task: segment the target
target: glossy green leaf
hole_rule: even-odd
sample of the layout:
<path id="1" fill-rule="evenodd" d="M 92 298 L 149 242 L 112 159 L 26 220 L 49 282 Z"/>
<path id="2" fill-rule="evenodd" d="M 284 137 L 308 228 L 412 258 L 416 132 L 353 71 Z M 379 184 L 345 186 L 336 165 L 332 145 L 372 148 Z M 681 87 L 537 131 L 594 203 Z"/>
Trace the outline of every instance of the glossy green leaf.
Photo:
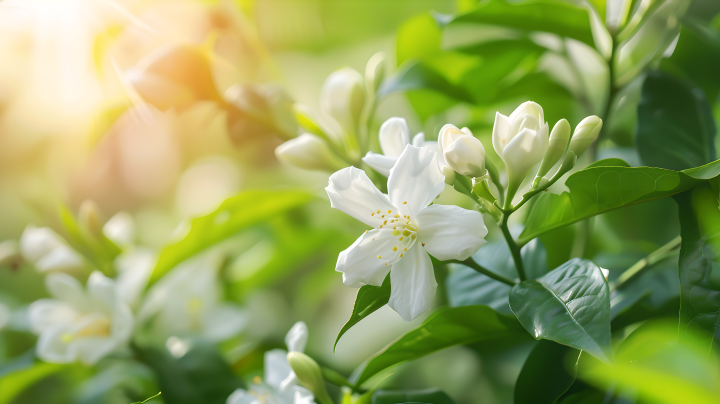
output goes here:
<path id="1" fill-rule="evenodd" d="M 575 363 L 580 353 L 577 349 L 546 340 L 541 340 L 533 349 L 524 364 L 515 385 L 514 398 L 514 404 L 551 404 L 571 387 L 576 377 Z"/>
<path id="2" fill-rule="evenodd" d="M 429 14 L 425 13 L 412 18 L 405 22 L 398 30 L 396 41 L 396 56 L 398 65 L 409 59 L 414 59 L 421 60 L 432 55 L 434 53 L 440 51 L 441 43 L 441 31 L 434 18 Z"/>
<path id="3" fill-rule="evenodd" d="M 434 91 L 457 100 L 472 103 L 473 99 L 463 87 L 452 84 L 443 76 L 423 63 L 408 63 L 395 75 L 384 81 L 378 91 L 379 97 L 384 97 L 393 93 L 421 89 Z"/>
<path id="4" fill-rule="evenodd" d="M 703 165 L 715 160 L 714 138 L 716 130 L 710 106 L 703 94 L 688 82 L 663 72 L 651 72 L 646 77 L 642 90 L 642 98 L 638 107 L 638 123 L 636 135 L 637 148 L 644 165 L 674 170 L 680 170 Z"/>
<path id="5" fill-rule="evenodd" d="M 590 260 L 574 258 L 537 280 L 525 281 L 515 285 L 511 291 L 509 300 L 511 309 L 525 329 L 537 339 L 547 339 L 585 351 L 604 361 L 609 361 L 612 357 L 610 342 L 610 317 L 609 288 L 599 267 Z"/>
<path id="6" fill-rule="evenodd" d="M 641 274 L 611 294 L 611 315 L 613 328 L 620 327 L 648 319 L 659 315 L 677 313 L 679 307 L 680 287 L 678 283 L 677 255 Z"/>
<path id="7" fill-rule="evenodd" d="M 180 356 L 173 356 L 165 346 L 153 346 L 137 345 L 136 349 L 142 361 L 152 368 L 156 376 L 165 402 L 180 404 L 195 404 L 199 403 L 216 404 L 225 404 L 227 398 L 235 389 L 244 387 L 240 379 L 236 377 L 229 366 L 218 351 L 212 344 L 198 340 L 185 339 L 179 342 L 187 345 L 187 352 Z"/>
<path id="8" fill-rule="evenodd" d="M 64 369 L 62 365 L 47 363 L 38 363 L 32 366 L 14 371 L 4 375 L 0 379 L 0 403 L 3 404 L 11 403 L 16 397 L 26 389 L 41 380 Z"/>
<path id="9" fill-rule="evenodd" d="M 459 264 L 451 264 L 451 273 L 446 280 L 447 295 L 451 307 L 456 307 L 474 305 L 487 305 L 499 312 L 510 314 L 510 308 L 508 304 L 508 296 L 512 287 L 497 281 L 466 266 Z M 510 279 L 516 279 L 517 275 L 512 257 L 506 242 L 502 240 L 497 240 L 489 243 L 481 248 L 472 257 L 476 262 L 486 268 Z M 539 240 L 534 240 L 522 248 L 521 252 L 528 276 L 533 279 L 548 273 L 547 254 L 544 247 Z"/>
<path id="10" fill-rule="evenodd" d="M 680 335 L 684 336 L 690 333 L 700 333 L 704 338 L 708 352 L 712 350 L 717 352 L 720 341 L 720 270 L 720 221 L 717 194 L 708 183 L 681 194 L 675 197 L 679 208 L 682 240 L 679 265 L 679 271 L 681 290 Z"/>
<path id="11" fill-rule="evenodd" d="M 522 326 L 512 317 L 498 313 L 486 306 L 466 306 L 440 310 L 429 317 L 417 328 L 405 334 L 368 360 L 359 370 L 353 378 L 357 385 L 361 385 L 374 375 L 394 365 L 423 357 L 432 353 L 449 347 L 509 336 L 523 333 Z"/>
<path id="12" fill-rule="evenodd" d="M 465 23 L 475 23 L 501 26 L 526 31 L 540 31 L 552 33 L 575 39 L 590 45 L 594 44 L 588 12 L 582 8 L 566 2 L 547 0 L 536 0 L 515 3 L 503 0 L 490 0 L 479 4 L 475 9 L 454 19 L 450 24 Z"/>
<path id="13" fill-rule="evenodd" d="M 310 194 L 298 191 L 272 191 L 254 190 L 241 193 L 224 201 L 218 209 L 208 215 L 193 219 L 188 234 L 180 241 L 163 249 L 151 277 L 149 284 L 153 284 L 172 268 L 181 262 L 199 252 L 227 238 L 248 227 L 268 220 L 288 210 L 299 206 L 310 200 Z"/>
<path id="14" fill-rule="evenodd" d="M 569 176 L 565 183 L 570 191 L 559 194 L 545 193 L 541 195 L 531 210 L 524 230 L 520 237 L 520 243 L 523 244 L 548 231 L 562 227 L 596 215 L 626 206 L 678 194 L 720 174 L 720 160 L 703 166 L 681 171 L 674 171 L 660 168 L 642 167 L 594 167 L 581 170 Z"/>
<path id="15" fill-rule="evenodd" d="M 372 404 L 388 404 L 411 403 L 436 404 L 454 404 L 454 401 L 445 393 L 438 389 L 427 389 L 429 390 L 406 391 L 401 391 L 379 390 L 374 393 L 372 399 Z"/>
<path id="16" fill-rule="evenodd" d="M 336 338 L 333 348 L 333 352 L 340 338 L 351 328 L 360 321 L 388 303 L 391 291 L 390 276 L 388 275 L 380 287 L 368 285 L 362 286 L 358 291 L 353 309 L 350 318 L 341 329 Z"/>

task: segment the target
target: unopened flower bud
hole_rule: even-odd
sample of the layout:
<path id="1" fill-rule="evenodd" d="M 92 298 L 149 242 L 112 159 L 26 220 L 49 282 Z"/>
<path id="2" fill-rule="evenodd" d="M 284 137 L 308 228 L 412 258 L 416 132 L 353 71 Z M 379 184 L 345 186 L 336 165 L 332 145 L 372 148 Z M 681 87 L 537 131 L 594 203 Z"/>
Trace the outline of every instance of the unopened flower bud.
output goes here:
<path id="1" fill-rule="evenodd" d="M 179 46 L 171 46 L 157 50 L 140 60 L 135 68 L 128 73 L 128 81 L 143 99 L 159 109 L 164 110 L 174 107 L 183 107 L 193 102 L 203 100 L 224 103 L 223 99 L 218 93 L 213 79 L 209 56 L 206 49 L 199 46 L 181 45 Z"/>
<path id="2" fill-rule="evenodd" d="M 97 239 L 103 235 L 102 231 L 104 220 L 99 208 L 96 203 L 90 200 L 85 200 L 80 206 L 78 218 L 81 227 L 90 237 Z"/>
<path id="3" fill-rule="evenodd" d="M 568 150 L 574 152 L 576 156 L 580 156 L 585 152 L 592 142 L 596 139 L 602 128 L 603 122 L 599 117 L 593 115 L 585 118 L 578 124 L 572 137 Z"/>
<path id="4" fill-rule="evenodd" d="M 301 104 L 294 104 L 293 109 L 294 114 L 299 126 L 304 132 L 313 134 L 317 136 L 327 140 L 327 136 L 319 125 L 316 120 L 313 116 L 309 108 L 305 105 Z"/>
<path id="5" fill-rule="evenodd" d="M 290 140 L 275 148 L 275 154 L 278 160 L 282 161 L 297 167 L 312 170 L 323 170 L 334 171 L 344 167 L 344 165 L 336 155 L 331 151 L 326 142 L 314 135 L 308 133 L 304 133 L 298 137 Z"/>
<path id="6" fill-rule="evenodd" d="M 339 70 L 334 72 L 328 76 L 323 85 L 320 96 L 320 106 L 325 112 L 337 121 L 345 134 L 356 135 L 360 117 L 364 107 L 366 95 L 362 76 L 356 71 L 348 67 Z"/>
<path id="7" fill-rule="evenodd" d="M 459 131 L 455 126 L 447 124 L 441 129 L 438 140 L 445 162 L 458 173 L 471 177 L 479 177 L 485 175 L 486 171 L 485 166 L 485 151 L 481 142 L 476 138 L 472 134 L 466 127 Z"/>
<path id="8" fill-rule="evenodd" d="M 135 239 L 136 226 L 132 216 L 126 212 L 119 212 L 109 219 L 105 224 L 102 229 L 103 234 L 114 243 L 119 246 L 128 246 L 132 245 Z"/>
<path id="9" fill-rule="evenodd" d="M 314 360 L 304 353 L 298 352 L 288 352 L 287 359 L 293 371 L 302 385 L 310 390 L 321 404 L 330 404 L 333 402 L 330 398 L 325 386 L 320 366 Z"/>
<path id="10" fill-rule="evenodd" d="M 554 126 L 550 135 L 548 148 L 537 174 L 538 177 L 542 177 L 560 160 L 566 149 L 571 135 L 571 129 L 570 125 L 566 119 L 561 119 Z"/>
<path id="11" fill-rule="evenodd" d="M 385 53 L 379 52 L 372 56 L 369 60 L 366 66 L 365 79 L 368 93 L 371 94 L 376 92 L 384 79 L 385 61 Z"/>

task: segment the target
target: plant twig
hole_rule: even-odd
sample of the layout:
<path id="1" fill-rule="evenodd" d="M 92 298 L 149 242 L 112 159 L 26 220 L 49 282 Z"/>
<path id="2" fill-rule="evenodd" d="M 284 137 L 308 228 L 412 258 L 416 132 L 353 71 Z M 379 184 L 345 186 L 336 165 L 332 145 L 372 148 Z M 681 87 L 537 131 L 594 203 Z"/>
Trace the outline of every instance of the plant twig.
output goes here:
<path id="1" fill-rule="evenodd" d="M 480 273 L 500 282 L 504 283 L 511 286 L 515 286 L 516 282 L 500 275 L 476 263 L 471 257 L 463 261 L 453 260 L 447 262 L 461 264 L 469 267 Z"/>
<path id="2" fill-rule="evenodd" d="M 518 275 L 520 281 L 525 281 L 527 278 L 525 272 L 524 265 L 521 254 L 521 249 L 515 241 L 509 230 L 507 223 L 510 215 L 509 213 L 505 213 L 501 222 L 500 227 L 505 238 L 512 255 Z"/>
<path id="3" fill-rule="evenodd" d="M 666 244 L 654 251 L 644 258 L 640 260 L 629 268 L 615 281 L 610 284 L 610 290 L 612 291 L 623 286 L 625 284 L 630 280 L 650 268 L 657 263 L 675 254 L 674 250 L 680 246 L 682 240 L 680 235 Z"/>

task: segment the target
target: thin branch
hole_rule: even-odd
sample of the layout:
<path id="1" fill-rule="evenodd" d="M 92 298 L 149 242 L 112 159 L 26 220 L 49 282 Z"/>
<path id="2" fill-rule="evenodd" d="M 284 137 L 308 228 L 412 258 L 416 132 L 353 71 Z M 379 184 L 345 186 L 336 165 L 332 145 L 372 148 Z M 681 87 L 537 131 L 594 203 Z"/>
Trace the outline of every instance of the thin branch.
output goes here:
<path id="1" fill-rule="evenodd" d="M 500 275 L 476 263 L 471 257 L 463 261 L 455 260 L 451 260 L 447 262 L 461 264 L 469 267 L 480 273 L 500 282 L 504 283 L 513 287 L 517 282 L 514 281 Z"/>
<path id="2" fill-rule="evenodd" d="M 682 240 L 680 235 L 666 244 L 651 253 L 647 256 L 636 263 L 629 268 L 615 281 L 610 284 L 610 290 L 612 291 L 625 285 L 630 280 L 650 268 L 657 263 L 675 254 L 674 250 L 680 246 Z"/>

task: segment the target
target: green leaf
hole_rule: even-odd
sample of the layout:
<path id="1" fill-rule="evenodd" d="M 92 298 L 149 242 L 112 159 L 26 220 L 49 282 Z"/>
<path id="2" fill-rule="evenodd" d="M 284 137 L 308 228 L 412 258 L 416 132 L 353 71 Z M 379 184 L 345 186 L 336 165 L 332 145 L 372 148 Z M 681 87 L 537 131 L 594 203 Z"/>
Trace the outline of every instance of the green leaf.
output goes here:
<path id="1" fill-rule="evenodd" d="M 604 361 L 609 361 L 612 357 L 610 342 L 610 317 L 609 288 L 600 268 L 590 260 L 574 258 L 544 276 L 533 281 L 524 281 L 514 286 L 511 291 L 509 300 L 511 309 L 525 329 L 537 339 L 547 339 L 585 351 Z"/>
<path id="2" fill-rule="evenodd" d="M 541 340 L 533 349 L 524 364 L 515 385 L 514 404 L 550 404 L 567 391 L 574 382 L 576 377 L 576 363 L 580 352 L 576 349 L 547 340 Z M 568 360 L 572 359 L 572 368 L 568 369 Z"/>
<path id="3" fill-rule="evenodd" d="M 428 390 L 408 391 L 399 391 L 379 390 L 374 393 L 372 399 L 372 404 L 387 404 L 410 403 L 439 404 L 454 404 L 454 401 L 445 393 L 438 389 L 426 389 Z"/>
<path id="4" fill-rule="evenodd" d="M 272 191 L 254 190 L 241 193 L 224 201 L 216 211 L 207 215 L 192 220 L 191 227 L 187 235 L 180 241 L 163 249 L 150 279 L 149 286 L 155 282 L 176 265 L 197 253 L 231 236 L 248 227 L 268 220 L 288 210 L 299 206 L 309 201 L 311 197 L 306 193 L 298 191 Z"/>
<path id="5" fill-rule="evenodd" d="M 396 41 L 396 50 L 397 64 L 400 65 L 405 61 L 409 59 L 421 60 L 430 56 L 439 51 L 441 46 L 441 31 L 434 18 L 430 14 L 426 13 L 412 18 L 405 22 L 398 30 Z"/>
<path id="6" fill-rule="evenodd" d="M 680 170 L 707 164 L 715 159 L 714 139 L 716 130 L 710 106 L 702 93 L 683 80 L 662 72 L 650 72 L 646 77 L 642 90 L 642 96 L 638 109 L 638 123 L 636 135 L 637 149 L 644 164 L 673 170 Z"/>
<path id="7" fill-rule="evenodd" d="M 227 398 L 235 389 L 243 387 L 241 380 L 236 377 L 229 366 L 217 350 L 212 344 L 198 340 L 182 340 L 178 343 L 187 344 L 187 351 L 181 355 L 173 355 L 163 346 L 156 347 L 152 346 L 136 345 L 136 350 L 142 361 L 152 368 L 157 378 L 164 400 L 169 403 L 184 404 L 195 404 L 199 403 L 214 404 L 225 404 Z"/>
<path id="8" fill-rule="evenodd" d="M 472 11 L 455 18 L 450 24 L 463 23 L 475 23 L 501 26 L 526 31 L 540 31 L 552 33 L 578 40 L 592 46 L 594 44 L 588 12 L 584 9 L 568 3 L 550 0 L 538 0 L 516 3 L 503 0 L 490 0 L 480 4 Z"/>
<path id="9" fill-rule="evenodd" d="M 431 90 L 442 94 L 457 100 L 472 103 L 473 99 L 463 87 L 452 84 L 443 76 L 423 63 L 408 63 L 396 74 L 384 81 L 378 91 L 378 96 L 381 98 L 393 93 L 420 89 Z"/>
<path id="10" fill-rule="evenodd" d="M 660 66 L 662 70 L 677 76 L 682 77 L 691 81 L 703 90 L 706 98 L 712 103 L 717 102 L 720 91 L 720 76 L 714 66 L 720 65 L 720 31 L 700 21 L 684 18 L 679 39 L 671 57 L 662 59 Z"/>
<path id="11" fill-rule="evenodd" d="M 717 351 L 717 345 L 720 341 L 720 271 L 716 270 L 720 267 L 720 213 L 718 206 L 717 194 L 708 183 L 681 194 L 675 197 L 679 208 L 682 239 L 679 266 L 679 273 L 681 289 L 680 336 L 684 337 L 689 333 L 700 333 L 707 343 L 707 350 Z"/>
<path id="12" fill-rule="evenodd" d="M 354 378 L 355 385 L 361 385 L 374 375 L 392 366 L 422 357 L 451 346 L 467 344 L 522 333 L 522 328 L 514 318 L 498 313 L 486 306 L 465 306 L 440 310 L 429 317 L 417 328 L 405 334 L 368 360 L 359 370 Z"/>
<path id="13" fill-rule="evenodd" d="M 487 305 L 499 312 L 509 314 L 511 313 L 508 301 L 511 286 L 497 281 L 466 266 L 459 264 L 450 264 L 451 273 L 446 280 L 447 295 L 451 307 L 456 307 L 474 305 Z M 474 261 L 486 268 L 510 279 L 516 279 L 517 275 L 510 250 L 504 240 L 497 240 L 489 243 L 478 250 L 472 257 Z M 533 279 L 548 273 L 547 254 L 543 245 L 539 240 L 533 240 L 521 249 L 522 254 L 528 276 Z"/>
<path id="14" fill-rule="evenodd" d="M 26 389 L 41 380 L 64 369 L 62 365 L 47 363 L 38 363 L 32 366 L 3 375 L 0 379 L 0 404 L 6 404 L 11 403 L 21 393 Z"/>
<path id="15" fill-rule="evenodd" d="M 362 286 L 358 291 L 352 313 L 349 320 L 345 324 L 337 335 L 333 348 L 333 352 L 342 335 L 360 321 L 388 303 L 391 291 L 390 276 L 388 275 L 383 282 L 382 286 L 378 287 L 369 285 Z"/>
<path id="16" fill-rule="evenodd" d="M 565 183 L 569 191 L 561 194 L 544 193 L 539 198 L 531 210 L 519 242 L 523 244 L 548 231 L 562 227 L 602 213 L 630 205 L 670 196 L 687 190 L 720 174 L 720 160 L 700 167 L 679 171 L 647 167 L 592 167 L 581 170 L 569 176 Z"/>

